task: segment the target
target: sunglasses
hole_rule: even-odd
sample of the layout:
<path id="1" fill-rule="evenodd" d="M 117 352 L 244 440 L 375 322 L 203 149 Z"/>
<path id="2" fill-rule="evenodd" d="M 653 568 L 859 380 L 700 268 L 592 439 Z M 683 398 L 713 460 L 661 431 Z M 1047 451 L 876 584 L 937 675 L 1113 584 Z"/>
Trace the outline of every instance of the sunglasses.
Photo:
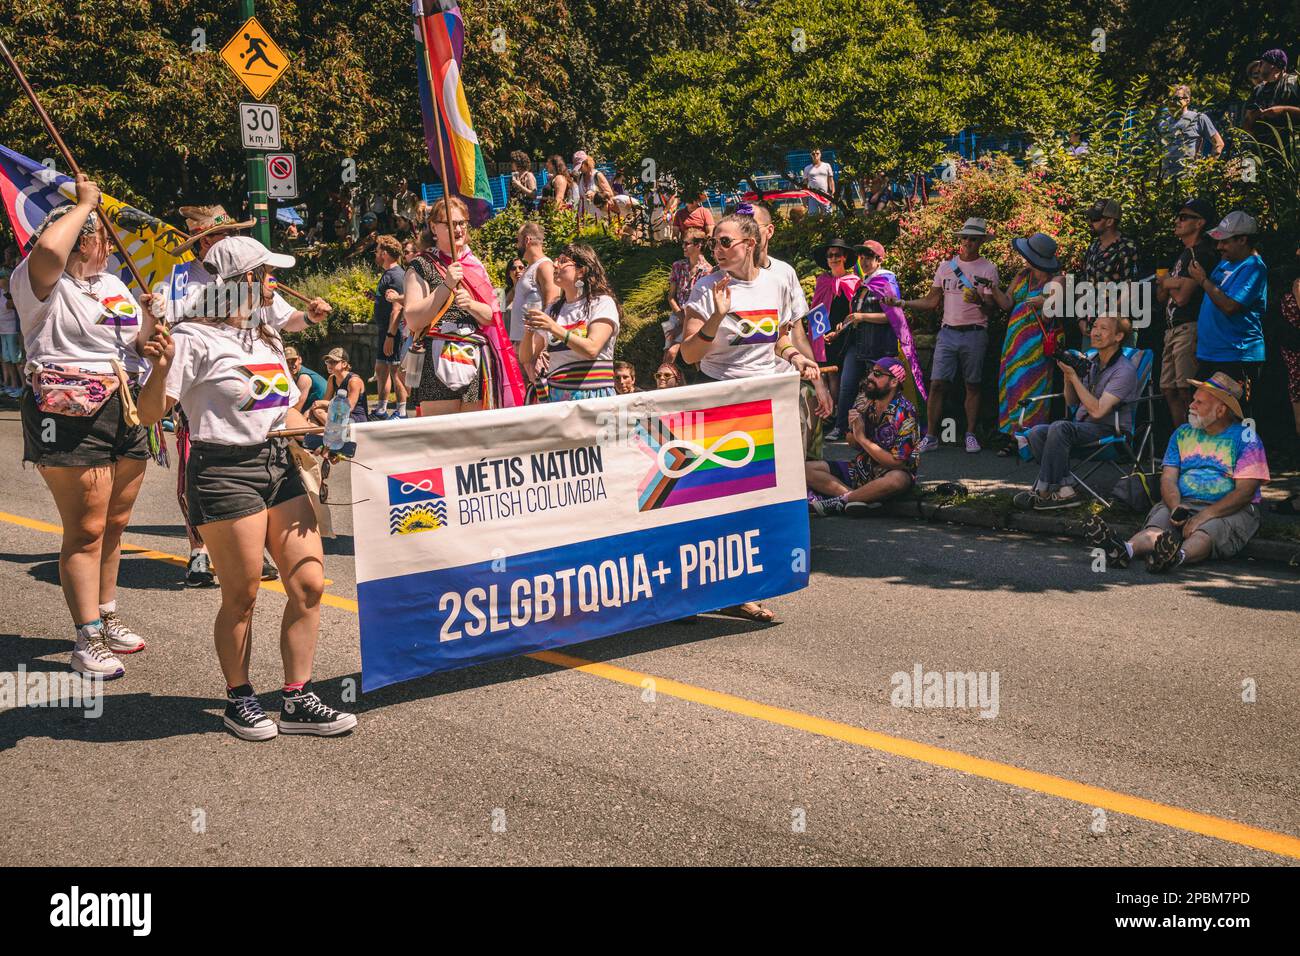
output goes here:
<path id="1" fill-rule="evenodd" d="M 709 240 L 709 248 L 720 247 L 725 250 L 729 250 L 734 245 L 751 240 L 743 237 L 737 239 L 730 237 L 722 236 L 724 237 L 715 237 Z"/>
<path id="2" fill-rule="evenodd" d="M 1202 217 L 1188 213 L 1180 213 L 1175 217 L 1179 221 L 1185 221 L 1192 220 L 1205 221 Z"/>
<path id="3" fill-rule="evenodd" d="M 698 239 L 689 239 L 683 240 L 682 245 L 685 246 L 699 246 L 703 244 L 705 240 L 696 238 Z"/>
<path id="4" fill-rule="evenodd" d="M 832 249 L 827 251 L 826 256 L 827 259 L 843 259 L 847 256 L 841 251 Z"/>

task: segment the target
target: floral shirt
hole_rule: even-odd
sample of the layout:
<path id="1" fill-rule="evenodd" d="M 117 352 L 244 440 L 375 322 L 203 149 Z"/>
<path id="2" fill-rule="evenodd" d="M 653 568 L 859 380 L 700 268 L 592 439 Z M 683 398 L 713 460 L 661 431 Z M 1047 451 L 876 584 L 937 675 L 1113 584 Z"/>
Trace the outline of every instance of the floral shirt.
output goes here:
<path id="1" fill-rule="evenodd" d="M 1106 281 L 1117 282 L 1135 280 L 1137 276 L 1137 246 L 1133 239 L 1121 236 L 1108 247 L 1103 249 L 1099 240 L 1094 240 L 1087 249 L 1082 270 L 1084 279 L 1091 282 Z"/>
<path id="2" fill-rule="evenodd" d="M 918 462 L 915 450 L 920 434 L 916 410 L 907 398 L 900 393 L 883 409 L 878 409 L 874 402 L 860 389 L 854 408 L 862 415 L 864 436 L 891 453 L 898 459 L 906 463 L 903 470 L 915 476 Z M 855 463 L 860 469 L 867 470 L 875 462 L 866 452 L 862 452 Z"/>
<path id="3" fill-rule="evenodd" d="M 1179 468 L 1178 490 L 1181 498 L 1213 504 L 1232 492 L 1238 479 L 1258 479 L 1262 482 L 1269 482 L 1270 476 L 1263 444 L 1253 432 L 1248 432 L 1243 423 L 1236 422 L 1215 436 L 1186 424 L 1180 426 L 1171 437 L 1161 465 Z M 1258 489 L 1252 499 L 1257 505 L 1262 499 Z"/>
<path id="4" fill-rule="evenodd" d="M 714 267 L 701 255 L 695 268 L 691 268 L 689 260 L 685 259 L 678 260 L 672 264 L 670 275 L 670 289 L 671 297 L 684 307 L 690 296 L 690 292 L 698 279 L 712 272 Z"/>

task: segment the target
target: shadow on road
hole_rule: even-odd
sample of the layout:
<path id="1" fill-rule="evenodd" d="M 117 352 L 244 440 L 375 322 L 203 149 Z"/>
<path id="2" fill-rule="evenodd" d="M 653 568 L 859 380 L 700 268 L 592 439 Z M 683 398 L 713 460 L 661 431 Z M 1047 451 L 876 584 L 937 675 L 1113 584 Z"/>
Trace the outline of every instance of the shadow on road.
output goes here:
<path id="1" fill-rule="evenodd" d="M 175 538 L 187 539 L 187 534 L 184 525 L 179 524 L 173 525 L 137 525 L 131 524 L 127 529 L 124 536 L 127 540 L 131 540 L 131 535 L 138 534 Z"/>
<path id="2" fill-rule="evenodd" d="M 1091 548 L 1077 539 L 1033 536 L 1006 532 L 992 533 L 956 525 L 913 523 L 894 525 L 886 521 L 814 520 L 812 527 L 812 572 L 836 577 L 869 579 L 888 584 L 991 592 L 1026 593 L 1101 593 L 1116 587 L 1137 587 L 1176 582 L 1200 596 L 1228 606 L 1260 610 L 1293 611 L 1300 607 L 1300 577 L 1276 565 L 1248 560 L 1213 561 L 1160 575 L 1149 574 L 1140 560 L 1126 569 L 1114 568 L 1094 572 Z"/>

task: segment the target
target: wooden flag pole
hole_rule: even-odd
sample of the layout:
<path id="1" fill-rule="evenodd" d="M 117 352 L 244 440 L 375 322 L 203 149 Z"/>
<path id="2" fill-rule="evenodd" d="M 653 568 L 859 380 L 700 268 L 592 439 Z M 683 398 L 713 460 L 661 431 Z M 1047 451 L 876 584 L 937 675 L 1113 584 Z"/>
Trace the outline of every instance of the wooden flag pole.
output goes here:
<path id="1" fill-rule="evenodd" d="M 42 122 L 46 130 L 54 141 L 61 153 L 74 178 L 81 175 L 81 171 L 69 150 L 24 74 L 2 39 L 0 39 L 0 55 L 14 75 Z M 109 238 L 143 294 L 151 291 L 135 263 L 127 252 L 103 209 L 102 199 L 98 208 Z"/>
<path id="2" fill-rule="evenodd" d="M 435 123 L 435 130 L 438 147 L 440 171 L 442 176 L 444 188 L 444 207 L 451 259 L 455 262 L 455 242 L 451 219 L 450 195 L 451 191 L 443 143 L 442 129 L 444 125 L 441 118 L 428 38 L 425 23 L 428 17 L 421 9 L 421 43 L 430 90 L 431 105 Z"/>

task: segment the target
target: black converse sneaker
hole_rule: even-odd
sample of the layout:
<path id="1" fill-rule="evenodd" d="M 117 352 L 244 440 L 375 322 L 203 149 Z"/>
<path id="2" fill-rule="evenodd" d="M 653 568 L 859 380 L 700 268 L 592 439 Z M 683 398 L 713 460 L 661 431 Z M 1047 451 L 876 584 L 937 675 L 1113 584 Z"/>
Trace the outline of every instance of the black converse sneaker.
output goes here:
<path id="1" fill-rule="evenodd" d="M 276 723 L 266 714 L 251 686 L 247 684 L 227 690 L 228 701 L 223 720 L 228 729 L 243 739 L 257 741 L 270 739 L 276 736 L 278 732 Z"/>
<path id="2" fill-rule="evenodd" d="M 278 730 L 285 734 L 307 734 L 323 736 L 341 735 L 350 731 L 358 724 L 355 714 L 338 711 L 324 704 L 314 691 L 310 680 L 296 693 L 284 694 Z"/>

